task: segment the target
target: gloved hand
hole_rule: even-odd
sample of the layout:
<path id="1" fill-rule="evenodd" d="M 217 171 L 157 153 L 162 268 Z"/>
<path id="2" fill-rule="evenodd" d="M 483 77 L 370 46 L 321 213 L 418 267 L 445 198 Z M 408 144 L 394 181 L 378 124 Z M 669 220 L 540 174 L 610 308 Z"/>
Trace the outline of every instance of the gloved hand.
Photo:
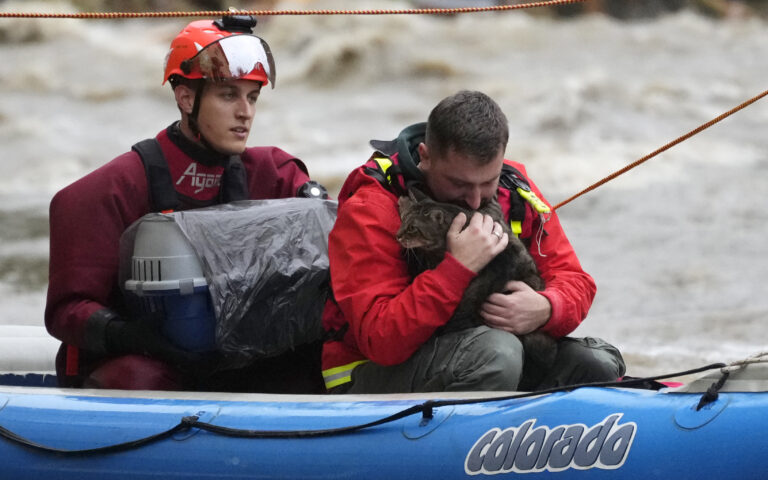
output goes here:
<path id="1" fill-rule="evenodd" d="M 173 345 L 159 330 L 157 322 L 144 318 L 128 321 L 117 317 L 109 320 L 105 328 L 105 344 L 109 353 L 120 354 L 143 354 L 163 361 L 178 367 L 191 366 L 204 360 L 205 355 L 184 350 Z"/>

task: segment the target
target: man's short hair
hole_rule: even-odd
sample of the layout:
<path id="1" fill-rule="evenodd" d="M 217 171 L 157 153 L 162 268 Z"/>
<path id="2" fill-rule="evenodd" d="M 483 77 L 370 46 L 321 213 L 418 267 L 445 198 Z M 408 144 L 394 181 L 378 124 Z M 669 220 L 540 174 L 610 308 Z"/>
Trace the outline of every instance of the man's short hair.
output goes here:
<path id="1" fill-rule="evenodd" d="M 482 92 L 464 90 L 442 100 L 431 112 L 428 119 L 425 142 L 429 150 L 439 156 L 443 156 L 451 150 L 476 158 L 481 165 L 489 162 L 506 149 L 509 134 L 506 116 L 496 102 Z"/>

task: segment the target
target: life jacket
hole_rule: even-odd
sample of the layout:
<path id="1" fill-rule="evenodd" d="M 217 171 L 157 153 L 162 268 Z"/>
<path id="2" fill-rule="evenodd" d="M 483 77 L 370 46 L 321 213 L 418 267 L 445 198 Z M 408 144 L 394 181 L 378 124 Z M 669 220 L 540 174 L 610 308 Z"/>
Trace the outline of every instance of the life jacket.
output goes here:
<path id="1" fill-rule="evenodd" d="M 424 139 L 427 123 L 418 123 L 405 128 L 396 139 L 389 141 L 371 140 L 370 144 L 376 151 L 363 167 L 366 174 L 377 180 L 383 187 L 399 196 L 406 195 L 409 188 L 424 182 L 423 173 L 418 168 L 418 146 Z M 543 217 L 551 213 L 551 208 L 533 192 L 527 179 L 516 167 L 504 162 L 498 185 L 508 193 L 500 192 L 499 202 L 508 201 L 507 220 L 513 233 L 520 239 L 529 240 L 534 234 L 531 215 L 533 213 Z"/>
<path id="2" fill-rule="evenodd" d="M 138 153 L 144 166 L 147 178 L 151 212 L 169 213 L 176 210 L 199 206 L 180 196 L 174 187 L 170 171 L 160 145 L 156 138 L 148 138 L 133 145 L 132 150 Z M 233 155 L 229 159 L 222 176 L 220 190 L 216 203 L 218 204 L 249 199 L 249 192 L 245 168 L 239 156 Z"/>

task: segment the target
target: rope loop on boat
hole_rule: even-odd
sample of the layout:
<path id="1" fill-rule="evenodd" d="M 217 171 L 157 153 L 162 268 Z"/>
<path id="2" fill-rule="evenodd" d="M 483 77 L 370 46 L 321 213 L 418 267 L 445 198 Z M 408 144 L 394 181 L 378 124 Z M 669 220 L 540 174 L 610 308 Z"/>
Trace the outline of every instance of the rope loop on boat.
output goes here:
<path id="1" fill-rule="evenodd" d="M 719 391 L 724 385 L 730 375 L 730 371 L 723 369 L 720 371 L 724 370 L 720 378 L 710 386 L 707 390 L 702 396 L 699 402 L 696 407 L 696 411 L 700 410 L 705 406 L 716 401 L 719 397 Z"/>
<path id="2" fill-rule="evenodd" d="M 165 431 L 142 438 L 117 444 L 85 449 L 63 449 L 40 444 L 23 437 L 1 426 L 0 427 L 0 436 L 28 448 L 38 451 L 58 454 L 66 456 L 85 456 L 97 454 L 106 454 L 135 449 L 158 441 L 169 437 L 176 433 L 187 430 L 197 423 L 197 417 L 184 417 L 177 425 Z"/>
<path id="3" fill-rule="evenodd" d="M 217 17 L 231 15 L 276 16 L 329 15 L 401 15 L 405 14 L 450 15 L 470 13 L 496 12 L 523 9 L 566 5 L 586 2 L 588 0 L 545 0 L 518 4 L 478 7 L 430 8 L 408 9 L 328 10 L 238 10 L 232 9 L 224 11 L 183 11 L 161 12 L 92 12 L 70 13 L 52 13 L 32 12 L 28 13 L 10 12 L 0 12 L 0 18 L 58 18 L 81 19 L 169 18 L 180 17 Z"/>
<path id="4" fill-rule="evenodd" d="M 702 396 L 696 408 L 696 412 L 700 410 L 705 406 L 716 401 L 719 397 L 719 392 L 725 384 L 732 372 L 746 368 L 748 365 L 760 363 L 768 363 L 768 351 L 763 351 L 741 360 L 735 361 L 727 365 L 723 366 L 720 370 L 722 374 L 720 378 L 710 386 Z"/>

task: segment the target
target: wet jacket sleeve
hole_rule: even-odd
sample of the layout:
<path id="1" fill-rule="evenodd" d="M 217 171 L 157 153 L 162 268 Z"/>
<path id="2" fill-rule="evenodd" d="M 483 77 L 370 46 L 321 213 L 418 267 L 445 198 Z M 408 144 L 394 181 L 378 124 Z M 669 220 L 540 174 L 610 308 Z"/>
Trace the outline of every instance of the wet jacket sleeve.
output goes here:
<path id="1" fill-rule="evenodd" d="M 373 362 L 383 365 L 394 365 L 406 360 L 441 326 L 449 320 L 474 274 L 449 255 L 436 269 L 424 272 L 411 281 L 395 235 L 400 223 L 395 197 L 377 187 L 360 189 L 343 204 L 329 239 L 329 250 L 333 291 L 338 305 L 349 324 L 349 332 L 361 353 Z"/>
<path id="2" fill-rule="evenodd" d="M 71 345 L 97 352 L 105 352 L 103 326 L 113 316 L 112 307 L 123 303 L 117 282 L 119 263 L 119 241 L 124 229 L 148 210 L 146 179 L 141 161 L 136 154 L 127 153 L 65 188 L 55 195 L 50 206 L 50 249 L 49 284 L 45 316 L 46 327 L 51 335 Z"/>
<path id="3" fill-rule="evenodd" d="M 596 286 L 592 277 L 583 270 L 574 250 L 563 230 L 557 215 L 554 211 L 543 225 L 543 231 L 536 229 L 530 245 L 530 252 L 546 285 L 545 291 L 541 292 L 549 301 L 552 309 L 550 319 L 541 330 L 557 338 L 567 335 L 575 329 L 586 316 L 596 293 Z M 530 181 L 530 187 L 540 199 L 546 201 L 536 185 Z M 540 222 L 534 223 L 539 226 Z"/>

